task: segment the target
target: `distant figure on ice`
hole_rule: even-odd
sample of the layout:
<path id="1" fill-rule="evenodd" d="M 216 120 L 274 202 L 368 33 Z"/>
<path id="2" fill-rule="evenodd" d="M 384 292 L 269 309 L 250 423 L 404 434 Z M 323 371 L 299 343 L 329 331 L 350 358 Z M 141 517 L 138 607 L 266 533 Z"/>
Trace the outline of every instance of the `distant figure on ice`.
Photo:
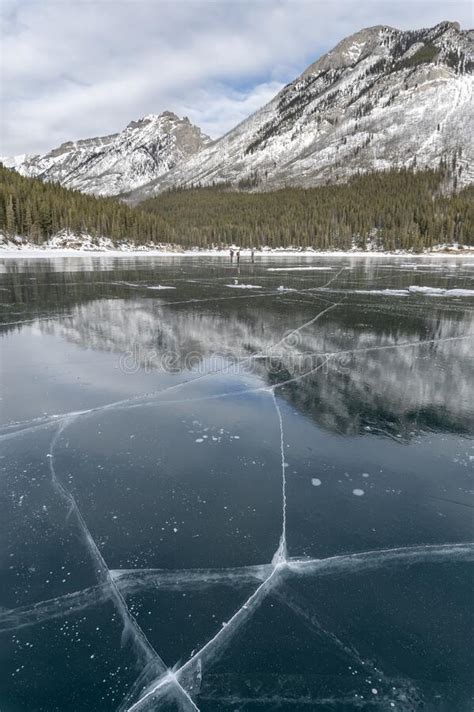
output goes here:
<path id="1" fill-rule="evenodd" d="M 236 254 L 237 260 L 237 265 L 241 264 L 240 263 L 240 249 L 238 249 Z"/>
<path id="2" fill-rule="evenodd" d="M 231 263 L 233 262 L 234 252 L 234 251 L 231 247 L 230 252 L 230 259 Z"/>
<path id="3" fill-rule="evenodd" d="M 255 261 L 255 251 L 253 247 L 251 250 L 251 263 L 254 263 Z"/>

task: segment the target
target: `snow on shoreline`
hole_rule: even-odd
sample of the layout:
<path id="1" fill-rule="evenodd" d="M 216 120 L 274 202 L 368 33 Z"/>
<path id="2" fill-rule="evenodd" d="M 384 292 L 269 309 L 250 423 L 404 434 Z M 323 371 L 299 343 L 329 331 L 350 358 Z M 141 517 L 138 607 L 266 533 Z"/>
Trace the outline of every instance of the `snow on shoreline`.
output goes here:
<path id="1" fill-rule="evenodd" d="M 168 247 L 112 249 L 64 248 L 47 246 L 43 247 L 27 245 L 20 247 L 14 247 L 0 244 L 0 259 L 46 259 L 70 257 L 186 257 L 216 257 L 229 259 L 227 250 L 207 249 L 181 249 Z M 416 254 L 399 251 L 392 252 L 386 251 L 363 251 L 359 250 L 339 251 L 294 250 L 281 248 L 255 251 L 255 260 L 272 257 L 297 258 L 304 259 L 322 257 L 363 257 L 367 258 L 404 257 L 408 254 L 414 259 L 428 258 L 465 258 L 473 253 L 474 248 L 467 248 L 463 250 L 440 250 Z M 242 258 L 250 258 L 250 250 L 241 250 Z M 293 270 L 307 271 L 318 268 L 306 267 L 300 267 Z M 289 268 L 283 269 L 275 268 L 270 271 L 294 271 Z M 467 262 L 464 266 L 474 266 L 474 263 Z M 317 269 L 327 269 L 321 267 Z"/>
<path id="2" fill-rule="evenodd" d="M 87 257 L 112 257 L 116 258 L 137 257 L 161 257 L 165 258 L 188 257 L 215 257 L 229 259 L 226 251 L 196 249 L 192 250 L 151 249 L 135 250 L 120 250 L 116 249 L 104 250 L 97 250 L 65 248 L 29 248 L 11 249 L 0 246 L 0 259 L 45 259 Z M 402 257 L 408 254 L 414 258 L 459 258 L 469 256 L 469 251 L 448 251 L 426 252 L 419 254 L 414 254 L 403 252 L 369 252 L 353 250 L 347 251 L 317 251 L 313 250 L 301 251 L 279 249 L 259 252 L 255 252 L 255 260 L 278 257 L 286 258 L 349 257 L 369 258 Z M 242 257 L 246 257 L 246 252 L 242 250 Z M 470 262 L 464 266 L 471 266 Z"/>
<path id="3" fill-rule="evenodd" d="M 0 259 L 74 257 L 89 255 L 96 256 L 124 257 L 129 256 L 170 257 L 192 256 L 223 257 L 228 258 L 230 247 L 239 248 L 230 245 L 223 249 L 202 249 L 197 247 L 184 249 L 178 245 L 167 244 L 157 245 L 137 245 L 125 241 L 116 246 L 109 237 L 94 238 L 89 235 L 78 236 L 65 233 L 59 233 L 41 246 L 35 245 L 20 238 L 8 239 L 0 233 Z M 283 256 L 305 258 L 312 257 L 337 257 L 352 256 L 375 257 L 397 256 L 404 257 L 408 256 L 412 259 L 427 257 L 469 257 L 474 254 L 474 247 L 465 246 L 461 249 L 457 244 L 449 245 L 437 245 L 432 250 L 418 254 L 408 251 L 388 251 L 351 249 L 346 251 L 336 250 L 319 251 L 312 248 L 303 249 L 289 248 L 264 248 L 255 250 L 255 258 Z M 249 258 L 251 253 L 250 249 L 241 249 L 242 257 Z M 293 269 L 323 269 L 306 267 Z"/>

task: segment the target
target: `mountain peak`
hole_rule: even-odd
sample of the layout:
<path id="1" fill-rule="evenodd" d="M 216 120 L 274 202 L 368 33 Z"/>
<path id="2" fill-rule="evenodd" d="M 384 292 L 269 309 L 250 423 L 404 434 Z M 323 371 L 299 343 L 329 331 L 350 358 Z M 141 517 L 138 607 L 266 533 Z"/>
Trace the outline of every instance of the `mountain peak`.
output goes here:
<path id="1" fill-rule="evenodd" d="M 436 30 L 444 30 L 453 29 L 460 33 L 460 30 L 461 32 L 460 23 L 456 21 L 450 21 L 446 20 L 437 24 L 433 29 Z"/>
<path id="2" fill-rule="evenodd" d="M 149 114 L 130 122 L 122 132 L 105 136 L 66 142 L 42 156 L 29 156 L 4 159 L 5 166 L 14 168 L 24 175 L 59 182 L 65 186 L 100 195 L 117 195 L 138 187 L 164 174 L 208 144 L 210 139 L 186 117 L 182 119 L 169 110 L 158 114 Z"/>
<path id="3" fill-rule="evenodd" d="M 178 115 L 171 111 L 166 110 L 158 114 L 154 113 L 148 114 L 136 120 L 132 120 L 127 126 L 126 128 L 133 128 L 133 129 L 142 127 L 151 123 L 157 123 L 162 122 L 166 120 L 171 120 L 175 122 L 183 121 Z"/>
<path id="4" fill-rule="evenodd" d="M 132 199 L 137 201 L 173 186 L 206 185 L 223 182 L 246 188 L 265 189 L 297 184 L 306 186 L 346 180 L 355 173 L 393 168 L 437 168 L 441 160 L 456 166 L 456 184 L 464 185 L 474 181 L 473 135 L 470 127 L 474 125 L 473 32 L 460 30 L 459 23 L 445 21 L 431 28 L 405 31 L 383 25 L 365 28 L 344 39 L 312 64 L 296 79 L 281 90 L 273 100 L 219 140 L 137 193 Z"/>

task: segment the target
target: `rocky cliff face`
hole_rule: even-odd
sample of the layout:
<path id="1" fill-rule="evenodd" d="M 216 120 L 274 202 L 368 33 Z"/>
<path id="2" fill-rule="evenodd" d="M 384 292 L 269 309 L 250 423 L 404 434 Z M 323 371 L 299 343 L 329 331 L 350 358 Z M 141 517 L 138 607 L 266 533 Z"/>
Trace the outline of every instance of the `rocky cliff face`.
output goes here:
<path id="1" fill-rule="evenodd" d="M 43 156 L 22 156 L 2 160 L 5 166 L 14 168 L 24 175 L 59 182 L 64 186 L 99 195 L 114 195 L 129 191 L 151 181 L 164 174 L 208 144 L 211 140 L 186 118 L 181 119 L 170 111 L 157 115 L 149 115 L 130 123 L 122 132 L 106 136 L 65 143 Z"/>
<path id="2" fill-rule="evenodd" d="M 382 170 L 394 167 L 436 167 L 443 158 L 456 164 L 457 183 L 461 185 L 474 181 L 473 31 L 461 31 L 458 24 L 446 22 L 429 29 L 405 32 L 383 26 L 365 29 L 347 38 L 309 67 L 295 81 L 288 85 L 268 104 L 225 136 L 135 194 L 135 202 L 173 185 L 193 185 L 227 181 L 240 186 L 261 189 L 297 184 L 307 186 L 334 180 L 342 180 L 359 171 Z"/>

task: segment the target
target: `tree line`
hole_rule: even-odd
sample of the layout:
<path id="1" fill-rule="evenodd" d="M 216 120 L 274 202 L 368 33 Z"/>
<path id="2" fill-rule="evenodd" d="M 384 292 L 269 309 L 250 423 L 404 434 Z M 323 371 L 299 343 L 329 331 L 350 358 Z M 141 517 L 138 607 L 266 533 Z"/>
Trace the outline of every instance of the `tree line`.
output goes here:
<path id="1" fill-rule="evenodd" d="M 452 183 L 452 167 L 442 163 L 438 170 L 415 171 L 404 169 L 355 176 L 344 184 L 333 184 L 309 188 L 292 187 L 270 192 L 245 192 L 228 185 L 189 189 L 175 189 L 132 207 L 112 198 L 95 197 L 64 188 L 57 184 L 25 177 L 0 165 L 0 232 L 11 237 L 19 235 L 36 244 L 41 244 L 60 231 L 66 229 L 77 235 L 86 233 L 94 237 L 106 236 L 116 243 L 126 240 L 137 244 L 162 243 L 193 247 L 225 247 L 232 243 L 244 247 L 284 247 L 347 250 L 354 246 L 363 249 L 375 246 L 385 250 L 408 249 L 419 251 L 444 243 L 474 244 L 474 186 L 448 193 L 445 186 Z"/>
<path id="2" fill-rule="evenodd" d="M 466 245 L 474 245 L 474 186 L 455 193 L 446 191 L 447 184 L 453 185 L 451 169 L 444 164 L 437 170 L 414 171 L 406 169 L 372 173 L 356 176 L 344 184 L 333 184 L 304 189 L 292 187 L 270 192 L 238 192 L 225 186 L 187 190 L 176 189 L 141 203 L 141 209 L 161 216 L 173 230 L 173 241 L 202 247 L 235 244 L 245 247 L 286 247 L 347 250 L 354 246 L 365 250 L 369 245 L 388 250 L 411 249 L 418 251 L 430 248 L 437 244 L 457 242 Z"/>

